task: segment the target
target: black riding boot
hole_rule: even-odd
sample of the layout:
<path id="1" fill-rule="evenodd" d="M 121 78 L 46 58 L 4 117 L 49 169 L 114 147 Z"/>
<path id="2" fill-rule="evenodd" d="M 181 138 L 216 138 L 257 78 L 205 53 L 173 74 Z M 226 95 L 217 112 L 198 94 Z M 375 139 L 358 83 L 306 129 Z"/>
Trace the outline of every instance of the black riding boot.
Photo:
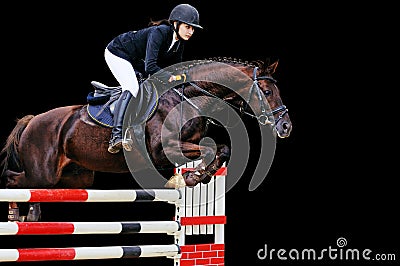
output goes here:
<path id="1" fill-rule="evenodd" d="M 122 142 L 123 136 L 122 136 L 124 116 L 126 110 L 128 106 L 129 102 L 133 95 L 128 90 L 124 90 L 126 91 L 123 91 L 120 97 L 117 101 L 115 106 L 113 124 L 111 139 L 109 143 L 108 151 L 113 154 L 119 152 L 122 148 Z"/>

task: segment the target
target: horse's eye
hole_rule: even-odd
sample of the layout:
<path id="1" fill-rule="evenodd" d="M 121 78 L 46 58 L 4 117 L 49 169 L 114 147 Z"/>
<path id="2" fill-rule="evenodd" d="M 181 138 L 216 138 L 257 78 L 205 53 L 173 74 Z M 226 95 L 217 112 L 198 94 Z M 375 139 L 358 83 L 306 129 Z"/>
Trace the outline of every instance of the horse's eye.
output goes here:
<path id="1" fill-rule="evenodd" d="M 268 90 L 264 91 L 264 94 L 266 97 L 272 94 L 271 90 Z"/>

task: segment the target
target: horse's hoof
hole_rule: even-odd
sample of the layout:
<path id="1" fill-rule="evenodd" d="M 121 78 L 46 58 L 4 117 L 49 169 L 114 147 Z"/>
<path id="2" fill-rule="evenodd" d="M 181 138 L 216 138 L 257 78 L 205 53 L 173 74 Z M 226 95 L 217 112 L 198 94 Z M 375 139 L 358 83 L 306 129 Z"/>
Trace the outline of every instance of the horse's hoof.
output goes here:
<path id="1" fill-rule="evenodd" d="M 186 186 L 191 187 L 195 187 L 200 181 L 201 183 L 201 178 L 197 175 L 192 172 L 186 171 L 183 176 L 184 177 L 184 181 L 186 185 Z"/>
<path id="2" fill-rule="evenodd" d="M 37 204 L 33 204 L 29 207 L 29 210 L 28 214 L 26 218 L 26 220 L 30 222 L 39 221 L 41 216 L 41 210 L 39 205 Z"/>
<path id="3" fill-rule="evenodd" d="M 19 208 L 9 208 L 8 213 L 8 220 L 9 222 L 14 221 L 20 221 L 21 216 L 19 214 Z"/>

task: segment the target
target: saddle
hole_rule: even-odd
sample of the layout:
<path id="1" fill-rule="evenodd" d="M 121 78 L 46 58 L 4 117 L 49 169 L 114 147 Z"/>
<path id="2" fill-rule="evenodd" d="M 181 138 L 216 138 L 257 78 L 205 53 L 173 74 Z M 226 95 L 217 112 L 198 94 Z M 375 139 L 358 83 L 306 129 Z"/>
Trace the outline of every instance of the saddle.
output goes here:
<path id="1" fill-rule="evenodd" d="M 158 91 L 153 81 L 149 79 L 145 80 L 140 80 L 139 84 L 140 88 L 137 96 L 134 98 L 135 102 L 133 107 L 128 109 L 126 113 L 130 116 L 125 118 L 128 124 L 125 130 L 124 139 L 131 139 L 133 135 L 142 150 L 147 156 L 147 151 L 145 146 L 144 135 L 145 122 L 152 117 L 158 105 Z M 113 128 L 114 105 L 117 99 L 121 96 L 122 92 L 121 86 L 108 86 L 97 81 L 92 81 L 91 84 L 94 87 L 94 91 L 90 92 L 87 97 L 87 111 L 89 116 L 93 121 L 101 126 Z M 128 111 L 131 109 L 136 109 L 133 111 Z"/>
<path id="2" fill-rule="evenodd" d="M 94 91 L 90 92 L 87 97 L 87 110 L 89 115 L 92 120 L 102 126 L 109 127 L 113 127 L 113 121 L 115 102 L 120 96 L 122 92 L 121 86 L 108 86 L 97 81 L 92 81 L 91 84 L 94 88 Z M 140 88 L 137 96 L 135 100 L 136 107 L 136 112 L 130 112 L 130 117 L 131 123 L 138 124 L 146 122 L 154 113 L 158 104 L 158 92 L 154 84 L 150 81 L 145 81 L 140 84 Z"/>
<path id="3" fill-rule="evenodd" d="M 111 87 L 104 84 L 96 81 L 92 81 L 91 83 L 95 90 L 89 93 L 87 97 L 87 111 L 91 119 L 98 124 L 105 127 L 113 127 L 113 117 L 114 113 L 115 101 L 121 96 L 122 90 L 120 86 Z"/>

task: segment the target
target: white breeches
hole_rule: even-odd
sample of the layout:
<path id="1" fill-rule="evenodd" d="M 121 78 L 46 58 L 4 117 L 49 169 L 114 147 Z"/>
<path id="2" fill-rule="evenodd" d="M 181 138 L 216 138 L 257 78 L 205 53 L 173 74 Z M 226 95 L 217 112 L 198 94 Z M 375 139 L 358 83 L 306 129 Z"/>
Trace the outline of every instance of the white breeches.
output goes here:
<path id="1" fill-rule="evenodd" d="M 104 54 L 105 60 L 109 68 L 121 87 L 123 91 L 128 90 L 132 93 L 133 97 L 136 97 L 138 93 L 139 87 L 138 81 L 133 67 L 130 62 L 113 54 L 106 48 Z"/>

